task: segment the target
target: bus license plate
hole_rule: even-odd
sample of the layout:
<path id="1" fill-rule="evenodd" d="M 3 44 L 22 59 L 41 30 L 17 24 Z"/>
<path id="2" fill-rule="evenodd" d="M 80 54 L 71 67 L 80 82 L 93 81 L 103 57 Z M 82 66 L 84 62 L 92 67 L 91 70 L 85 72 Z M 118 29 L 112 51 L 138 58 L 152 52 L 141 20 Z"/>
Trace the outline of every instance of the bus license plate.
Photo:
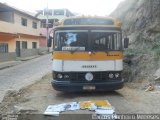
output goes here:
<path id="1" fill-rule="evenodd" d="M 97 88 L 94 86 L 83 86 L 83 90 L 95 90 Z"/>

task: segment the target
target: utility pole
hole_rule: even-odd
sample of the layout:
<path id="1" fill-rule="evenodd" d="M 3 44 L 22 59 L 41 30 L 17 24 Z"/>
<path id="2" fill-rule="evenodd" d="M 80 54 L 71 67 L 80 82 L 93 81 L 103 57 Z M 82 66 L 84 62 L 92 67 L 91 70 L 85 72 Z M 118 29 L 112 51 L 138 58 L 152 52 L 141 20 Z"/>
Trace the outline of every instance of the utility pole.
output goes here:
<path id="1" fill-rule="evenodd" d="M 49 27 L 48 14 L 49 10 L 48 9 L 48 0 L 47 0 L 47 4 L 46 15 L 46 40 L 48 44 L 48 42 L 49 34 L 48 36 L 49 32 Z M 48 48 L 48 53 L 49 51 L 49 46 Z"/>

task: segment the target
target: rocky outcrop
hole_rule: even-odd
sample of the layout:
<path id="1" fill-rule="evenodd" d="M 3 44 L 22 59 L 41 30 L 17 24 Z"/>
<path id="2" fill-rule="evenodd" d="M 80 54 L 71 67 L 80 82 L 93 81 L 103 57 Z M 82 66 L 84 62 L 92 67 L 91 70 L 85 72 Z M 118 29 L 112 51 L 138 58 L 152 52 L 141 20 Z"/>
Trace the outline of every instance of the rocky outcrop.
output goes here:
<path id="1" fill-rule="evenodd" d="M 127 31 L 128 34 L 130 34 L 137 31 L 146 29 L 146 31 L 151 32 L 160 32 L 160 0 L 125 0 L 125 1 L 121 3 L 118 7 L 111 15 L 113 17 L 120 19 L 123 23 L 123 29 Z"/>
<path id="2" fill-rule="evenodd" d="M 130 77 L 126 77 L 126 79 L 131 80 L 140 80 L 145 79 L 149 80 L 153 82 L 154 78 L 154 75 L 159 68 L 160 70 L 160 6 L 160 0 L 126 0 L 121 3 L 120 4 L 117 8 L 110 16 L 121 20 L 123 24 L 122 28 L 125 35 L 126 34 L 130 39 L 130 45 L 128 49 L 127 48 L 125 53 L 127 61 L 130 61 L 130 64 L 125 68 L 125 72 L 129 71 L 128 72 Z"/>

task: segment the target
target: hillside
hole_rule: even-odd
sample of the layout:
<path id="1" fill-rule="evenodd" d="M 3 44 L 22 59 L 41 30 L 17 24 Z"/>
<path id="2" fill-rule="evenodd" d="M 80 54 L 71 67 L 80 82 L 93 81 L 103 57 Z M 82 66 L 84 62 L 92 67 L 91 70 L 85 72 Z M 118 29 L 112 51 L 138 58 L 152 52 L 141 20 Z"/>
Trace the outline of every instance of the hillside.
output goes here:
<path id="1" fill-rule="evenodd" d="M 151 83 L 157 83 L 160 79 L 160 6 L 160 0 L 126 0 L 121 3 L 120 4 L 117 8 L 110 16 L 121 20 L 123 24 L 123 31 L 130 39 L 130 45 L 128 49 L 126 49 L 125 54 L 126 58 L 125 61 L 125 65 L 126 65 L 124 73 L 125 75 L 125 79 L 128 81 L 134 81 L 132 80 L 141 81 L 146 80 L 150 82 Z"/>

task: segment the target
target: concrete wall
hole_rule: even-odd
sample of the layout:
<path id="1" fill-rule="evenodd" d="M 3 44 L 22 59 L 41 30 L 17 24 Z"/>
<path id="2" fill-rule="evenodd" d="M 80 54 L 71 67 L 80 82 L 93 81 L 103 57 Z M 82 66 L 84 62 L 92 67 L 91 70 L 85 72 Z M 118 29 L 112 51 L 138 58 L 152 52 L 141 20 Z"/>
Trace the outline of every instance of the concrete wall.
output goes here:
<path id="1" fill-rule="evenodd" d="M 0 27 L 1 25 L 0 30 L 0 32 L 9 33 L 14 33 L 12 34 L 18 33 L 31 35 L 38 36 L 40 35 L 40 30 L 39 32 L 40 25 L 40 21 L 39 21 L 36 19 L 31 18 L 22 14 L 16 13 L 14 13 L 13 18 L 14 16 L 13 20 L 14 18 L 13 22 L 14 20 L 13 24 L 12 22 L 2 21 L 0 21 Z M 27 26 L 25 26 L 21 25 L 21 19 L 22 17 L 27 19 Z M 37 29 L 32 28 L 32 22 L 36 22 L 37 24 Z"/>
<path id="2" fill-rule="evenodd" d="M 21 23 L 17 24 L 10 23 L 2 21 L 0 21 L 0 27 L 1 25 L 0 30 L 0 32 L 9 33 L 19 33 L 33 35 L 39 36 L 40 33 L 39 33 L 37 29 L 29 28 L 21 25 Z"/>
<path id="3" fill-rule="evenodd" d="M 34 19 L 25 15 L 15 12 L 14 13 L 14 20 L 15 22 L 13 23 L 20 25 L 21 25 L 21 18 L 23 18 L 27 19 L 27 26 L 25 27 L 32 28 L 32 23 L 33 21 L 37 23 L 37 29 L 41 28 L 40 27 L 40 21 L 36 19 Z M 33 27 L 33 29 L 34 29 L 34 28 Z"/>
<path id="4" fill-rule="evenodd" d="M 10 53 L 0 53 L 0 62 L 11 61 L 16 59 L 16 53 L 14 52 Z"/>
<path id="5" fill-rule="evenodd" d="M 32 49 L 32 42 L 36 42 L 37 44 L 37 48 L 39 48 L 39 40 L 40 42 L 39 37 L 30 36 L 18 35 L 20 36 L 15 35 L 17 36 L 7 35 L 0 34 L 0 43 L 7 43 L 8 45 L 8 50 L 9 48 L 8 52 L 15 52 L 16 48 L 16 41 L 21 41 L 21 49 L 22 47 L 22 41 L 27 41 L 27 47 L 28 49 Z"/>
<path id="6" fill-rule="evenodd" d="M 39 47 L 47 47 L 47 41 L 45 37 L 40 37 L 39 40 Z"/>
<path id="7" fill-rule="evenodd" d="M 44 48 L 39 48 L 38 54 L 41 55 L 48 53 L 48 48 L 46 47 L 42 47 Z"/>
<path id="8" fill-rule="evenodd" d="M 35 56 L 39 54 L 38 49 L 21 49 L 20 52 L 20 57 L 26 57 Z"/>
<path id="9" fill-rule="evenodd" d="M 16 47 L 15 38 L 14 36 L 5 35 L 1 35 L 0 33 L 0 43 L 7 43 L 8 45 L 8 52 L 15 52 Z"/>
<path id="10" fill-rule="evenodd" d="M 22 47 L 22 41 L 26 41 L 27 43 L 27 49 L 32 49 L 32 42 L 36 42 L 37 44 L 37 48 L 39 48 L 39 37 L 27 36 L 23 35 L 19 35 L 19 37 L 14 40 L 17 41 L 21 41 L 21 49 Z"/>

